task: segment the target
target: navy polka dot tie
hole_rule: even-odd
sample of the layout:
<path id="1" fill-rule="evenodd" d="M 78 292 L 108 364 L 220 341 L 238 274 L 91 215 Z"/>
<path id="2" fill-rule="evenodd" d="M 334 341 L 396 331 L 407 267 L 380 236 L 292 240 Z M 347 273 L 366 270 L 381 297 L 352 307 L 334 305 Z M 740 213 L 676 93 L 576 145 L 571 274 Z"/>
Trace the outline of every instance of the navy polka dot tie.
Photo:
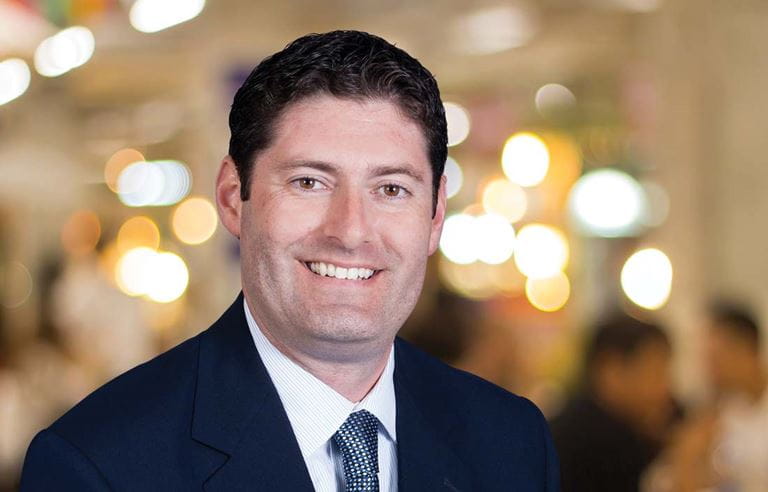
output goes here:
<path id="1" fill-rule="evenodd" d="M 378 419 L 367 410 L 361 410 L 351 414 L 334 435 L 333 438 L 341 450 L 347 492 L 379 492 L 378 471 Z"/>

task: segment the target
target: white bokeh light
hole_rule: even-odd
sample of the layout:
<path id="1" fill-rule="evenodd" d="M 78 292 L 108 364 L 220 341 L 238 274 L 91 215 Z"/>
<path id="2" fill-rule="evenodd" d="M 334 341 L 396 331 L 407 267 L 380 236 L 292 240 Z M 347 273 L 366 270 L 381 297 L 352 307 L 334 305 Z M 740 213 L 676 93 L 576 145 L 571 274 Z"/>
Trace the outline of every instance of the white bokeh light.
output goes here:
<path id="1" fill-rule="evenodd" d="M 18 58 L 11 58 L 0 62 L 0 105 L 5 104 L 17 98 L 26 92 L 30 84 L 31 74 L 28 65 L 22 60 Z"/>
<path id="2" fill-rule="evenodd" d="M 449 156 L 446 161 L 444 169 L 444 174 L 446 177 L 446 194 L 447 198 L 451 198 L 458 194 L 461 189 L 463 182 L 463 173 L 460 166 L 453 158 Z"/>
<path id="3" fill-rule="evenodd" d="M 459 104 L 451 102 L 444 102 L 444 107 L 447 125 L 448 147 L 457 145 L 463 142 L 467 137 L 470 131 L 471 124 L 469 114 L 467 110 Z"/>
<path id="4" fill-rule="evenodd" d="M 150 248 L 143 247 L 139 247 L 127 251 L 118 261 L 116 265 L 116 280 L 118 285 L 123 292 L 131 296 L 139 296 L 145 294 L 153 279 L 153 261 L 156 251 Z"/>
<path id="5" fill-rule="evenodd" d="M 440 243 L 440 249 L 443 255 L 451 261 L 458 264 L 469 264 L 475 262 L 478 258 L 474 240 L 475 222 L 475 217 L 467 214 L 455 214 L 446 218 L 443 228 Z"/>
<path id="6" fill-rule="evenodd" d="M 534 35 L 537 29 L 536 21 L 529 11 L 515 5 L 504 5 L 483 8 L 473 11 L 459 19 L 455 26 L 453 39 L 455 40 L 457 51 L 473 55 L 485 55 L 499 52 L 525 45 Z"/>
<path id="7" fill-rule="evenodd" d="M 648 248 L 636 252 L 628 258 L 621 271 L 621 283 L 623 291 L 631 301 L 637 305 L 646 309 L 653 310 L 661 308 L 667 301 L 671 292 L 673 273 L 672 265 L 668 257 L 660 250 L 653 248 Z"/>
<path id="8" fill-rule="evenodd" d="M 543 86 L 538 89 L 535 96 L 535 104 L 539 113 L 546 114 L 555 110 L 572 106 L 576 101 L 575 95 L 566 87 L 560 84 L 552 83 Z"/>
<path id="9" fill-rule="evenodd" d="M 134 207 L 151 206 L 163 206 L 172 205 L 179 202 L 189 193 L 191 186 L 191 175 L 187 166 L 179 161 L 163 160 L 159 161 L 143 161 L 130 164 L 121 171 L 117 179 L 117 192 L 121 202 L 128 206 Z"/>
<path id="10" fill-rule="evenodd" d="M 588 173 L 581 177 L 572 188 L 569 199 L 569 206 L 571 214 L 584 232 L 593 235 L 607 237 L 631 236 L 638 232 L 642 220 L 646 213 L 647 201 L 643 188 L 634 178 L 623 172 L 612 169 L 599 169 Z"/>
<path id="11" fill-rule="evenodd" d="M 146 33 L 154 33 L 193 19 L 201 13 L 205 5 L 205 0 L 136 0 L 130 10 L 129 17 L 131 25 L 139 31 Z"/>
<path id="12" fill-rule="evenodd" d="M 162 252 L 146 247 L 138 247 L 128 251 L 117 261 L 115 275 L 118 286 L 126 294 L 132 296 L 143 296 L 148 299 L 160 303 L 167 303 L 179 298 L 186 290 L 189 278 L 189 273 L 186 265 L 182 258 L 172 252 Z"/>
<path id="13" fill-rule="evenodd" d="M 52 77 L 58 76 L 84 64 L 92 57 L 95 47 L 95 40 L 91 31 L 83 26 L 72 26 L 42 41 L 36 50 L 34 60 L 36 70 L 43 76 Z"/>
<path id="14" fill-rule="evenodd" d="M 538 185 L 546 176 L 549 166 L 550 155 L 546 145 L 541 138 L 532 133 L 523 132 L 512 135 L 506 142 L 502 152 L 502 168 L 504 173 L 510 181 L 524 187 L 530 187 Z"/>
<path id="15" fill-rule="evenodd" d="M 475 228 L 474 241 L 478 259 L 485 263 L 494 265 L 504 263 L 513 255 L 515 243 L 515 232 L 513 226 L 509 223 L 505 217 L 495 214 L 484 214 L 475 218 L 474 230 Z"/>
<path id="16" fill-rule="evenodd" d="M 569 246 L 564 234 L 554 227 L 541 224 L 528 224 L 518 231 L 515 249 L 515 262 L 518 268 L 527 278 L 543 278 L 552 277 L 565 268 L 569 258 Z"/>
<path id="17" fill-rule="evenodd" d="M 157 253 L 152 260 L 152 281 L 147 287 L 145 293 L 148 298 L 159 303 L 167 303 L 175 300 L 181 296 L 185 291 L 188 285 L 189 275 L 187 267 L 184 261 L 176 254 L 169 252 Z"/>
<path id="18" fill-rule="evenodd" d="M 447 218 L 444 225 L 440 243 L 441 252 L 450 261 L 457 264 L 470 264 L 479 261 L 493 265 L 504 263 L 513 255 L 515 246 L 515 229 L 503 216 L 495 214 L 485 214 L 478 216 L 466 214 L 456 214 Z"/>

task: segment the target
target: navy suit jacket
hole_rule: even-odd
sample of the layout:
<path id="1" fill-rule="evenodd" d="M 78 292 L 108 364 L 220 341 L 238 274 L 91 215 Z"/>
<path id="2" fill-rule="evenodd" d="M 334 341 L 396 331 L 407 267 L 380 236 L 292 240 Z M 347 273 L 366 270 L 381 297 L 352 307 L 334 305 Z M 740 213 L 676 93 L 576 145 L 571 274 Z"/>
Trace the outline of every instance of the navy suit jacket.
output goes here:
<path id="1" fill-rule="evenodd" d="M 312 484 L 282 403 L 254 346 L 244 315 L 242 296 L 208 329 L 158 357 L 123 374 L 90 395 L 34 438 L 27 453 L 21 480 L 21 491 L 77 490 L 174 491 L 312 491 Z M 465 372 L 455 370 L 397 338 L 395 345 L 395 373 L 398 485 L 399 491 L 559 491 L 557 459 L 546 422 L 534 404 Z"/>

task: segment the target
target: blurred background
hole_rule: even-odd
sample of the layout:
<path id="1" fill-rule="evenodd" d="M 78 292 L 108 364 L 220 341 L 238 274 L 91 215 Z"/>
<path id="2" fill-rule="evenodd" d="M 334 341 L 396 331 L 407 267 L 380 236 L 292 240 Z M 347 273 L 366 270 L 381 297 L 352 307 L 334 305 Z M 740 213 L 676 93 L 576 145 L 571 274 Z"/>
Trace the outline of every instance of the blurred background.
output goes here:
<path id="1" fill-rule="evenodd" d="M 433 257 L 420 304 L 400 334 L 441 358 L 535 401 L 547 416 L 566 427 L 603 412 L 641 442 L 642 454 L 620 461 L 635 446 L 624 438 L 600 459 L 617 469 L 631 461 L 633 483 L 600 487 L 600 463 L 588 477 L 564 477 L 565 490 L 635 490 L 698 490 L 716 484 L 729 490 L 768 490 L 760 464 L 767 470 L 768 409 L 760 319 L 768 317 L 768 229 L 762 225 L 768 212 L 765 116 L 768 112 L 768 3 L 763 0 L 571 0 L 506 1 L 304 0 L 0 0 L 0 489 L 13 489 L 25 450 L 34 433 L 105 381 L 206 328 L 235 299 L 240 283 L 237 243 L 218 223 L 212 199 L 215 174 L 228 145 L 227 114 L 235 90 L 261 59 L 302 34 L 347 28 L 377 33 L 415 56 L 436 75 L 445 101 L 449 131 L 449 211 L 439 252 Z M 736 394 L 754 415 L 753 471 L 740 472 L 739 452 L 723 452 L 725 401 Z M 595 437 L 556 429 L 571 444 L 583 438 L 592 447 Z M 560 448 L 564 467 L 583 451 Z M 597 404 L 589 410 L 571 408 L 580 397 Z M 712 299 L 729 299 L 727 309 L 714 309 Z M 734 367 L 730 387 L 718 378 Z M 650 406 L 642 416 L 631 410 Z"/>

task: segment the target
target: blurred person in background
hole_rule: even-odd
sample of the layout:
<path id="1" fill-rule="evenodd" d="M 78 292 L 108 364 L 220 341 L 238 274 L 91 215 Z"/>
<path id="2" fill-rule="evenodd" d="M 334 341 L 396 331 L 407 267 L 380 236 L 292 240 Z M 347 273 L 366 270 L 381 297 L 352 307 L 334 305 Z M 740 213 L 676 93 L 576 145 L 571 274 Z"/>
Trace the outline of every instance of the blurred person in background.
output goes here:
<path id="1" fill-rule="evenodd" d="M 243 292 L 219 320 L 204 332 L 103 386 L 35 437 L 26 455 L 21 490 L 242 490 L 375 492 L 379 490 L 558 491 L 558 465 L 547 424 L 535 405 L 473 375 L 453 369 L 395 337 L 420 296 L 428 257 L 437 250 L 446 208 L 444 165 L 448 148 L 445 113 L 435 79 L 416 59 L 381 38 L 355 30 L 304 36 L 261 62 L 238 90 L 230 114 L 231 146 L 221 165 L 216 185 L 216 197 L 222 224 L 240 243 Z"/>
<path id="2" fill-rule="evenodd" d="M 550 423 L 561 463 L 561 479 L 563 492 L 588 491 L 629 492 L 638 490 L 642 474 L 659 452 L 675 408 L 670 393 L 670 367 L 671 349 L 667 334 L 659 327 L 623 315 L 614 317 L 597 327 L 586 351 L 582 389 Z"/>
<path id="3" fill-rule="evenodd" d="M 717 302 L 710 305 L 705 358 L 713 398 L 708 408 L 704 408 L 682 425 L 658 474 L 653 490 L 692 492 L 706 489 L 733 492 L 763 492 L 768 490 L 768 377 L 761 349 L 761 333 L 755 317 L 747 308 L 725 302 Z"/>

